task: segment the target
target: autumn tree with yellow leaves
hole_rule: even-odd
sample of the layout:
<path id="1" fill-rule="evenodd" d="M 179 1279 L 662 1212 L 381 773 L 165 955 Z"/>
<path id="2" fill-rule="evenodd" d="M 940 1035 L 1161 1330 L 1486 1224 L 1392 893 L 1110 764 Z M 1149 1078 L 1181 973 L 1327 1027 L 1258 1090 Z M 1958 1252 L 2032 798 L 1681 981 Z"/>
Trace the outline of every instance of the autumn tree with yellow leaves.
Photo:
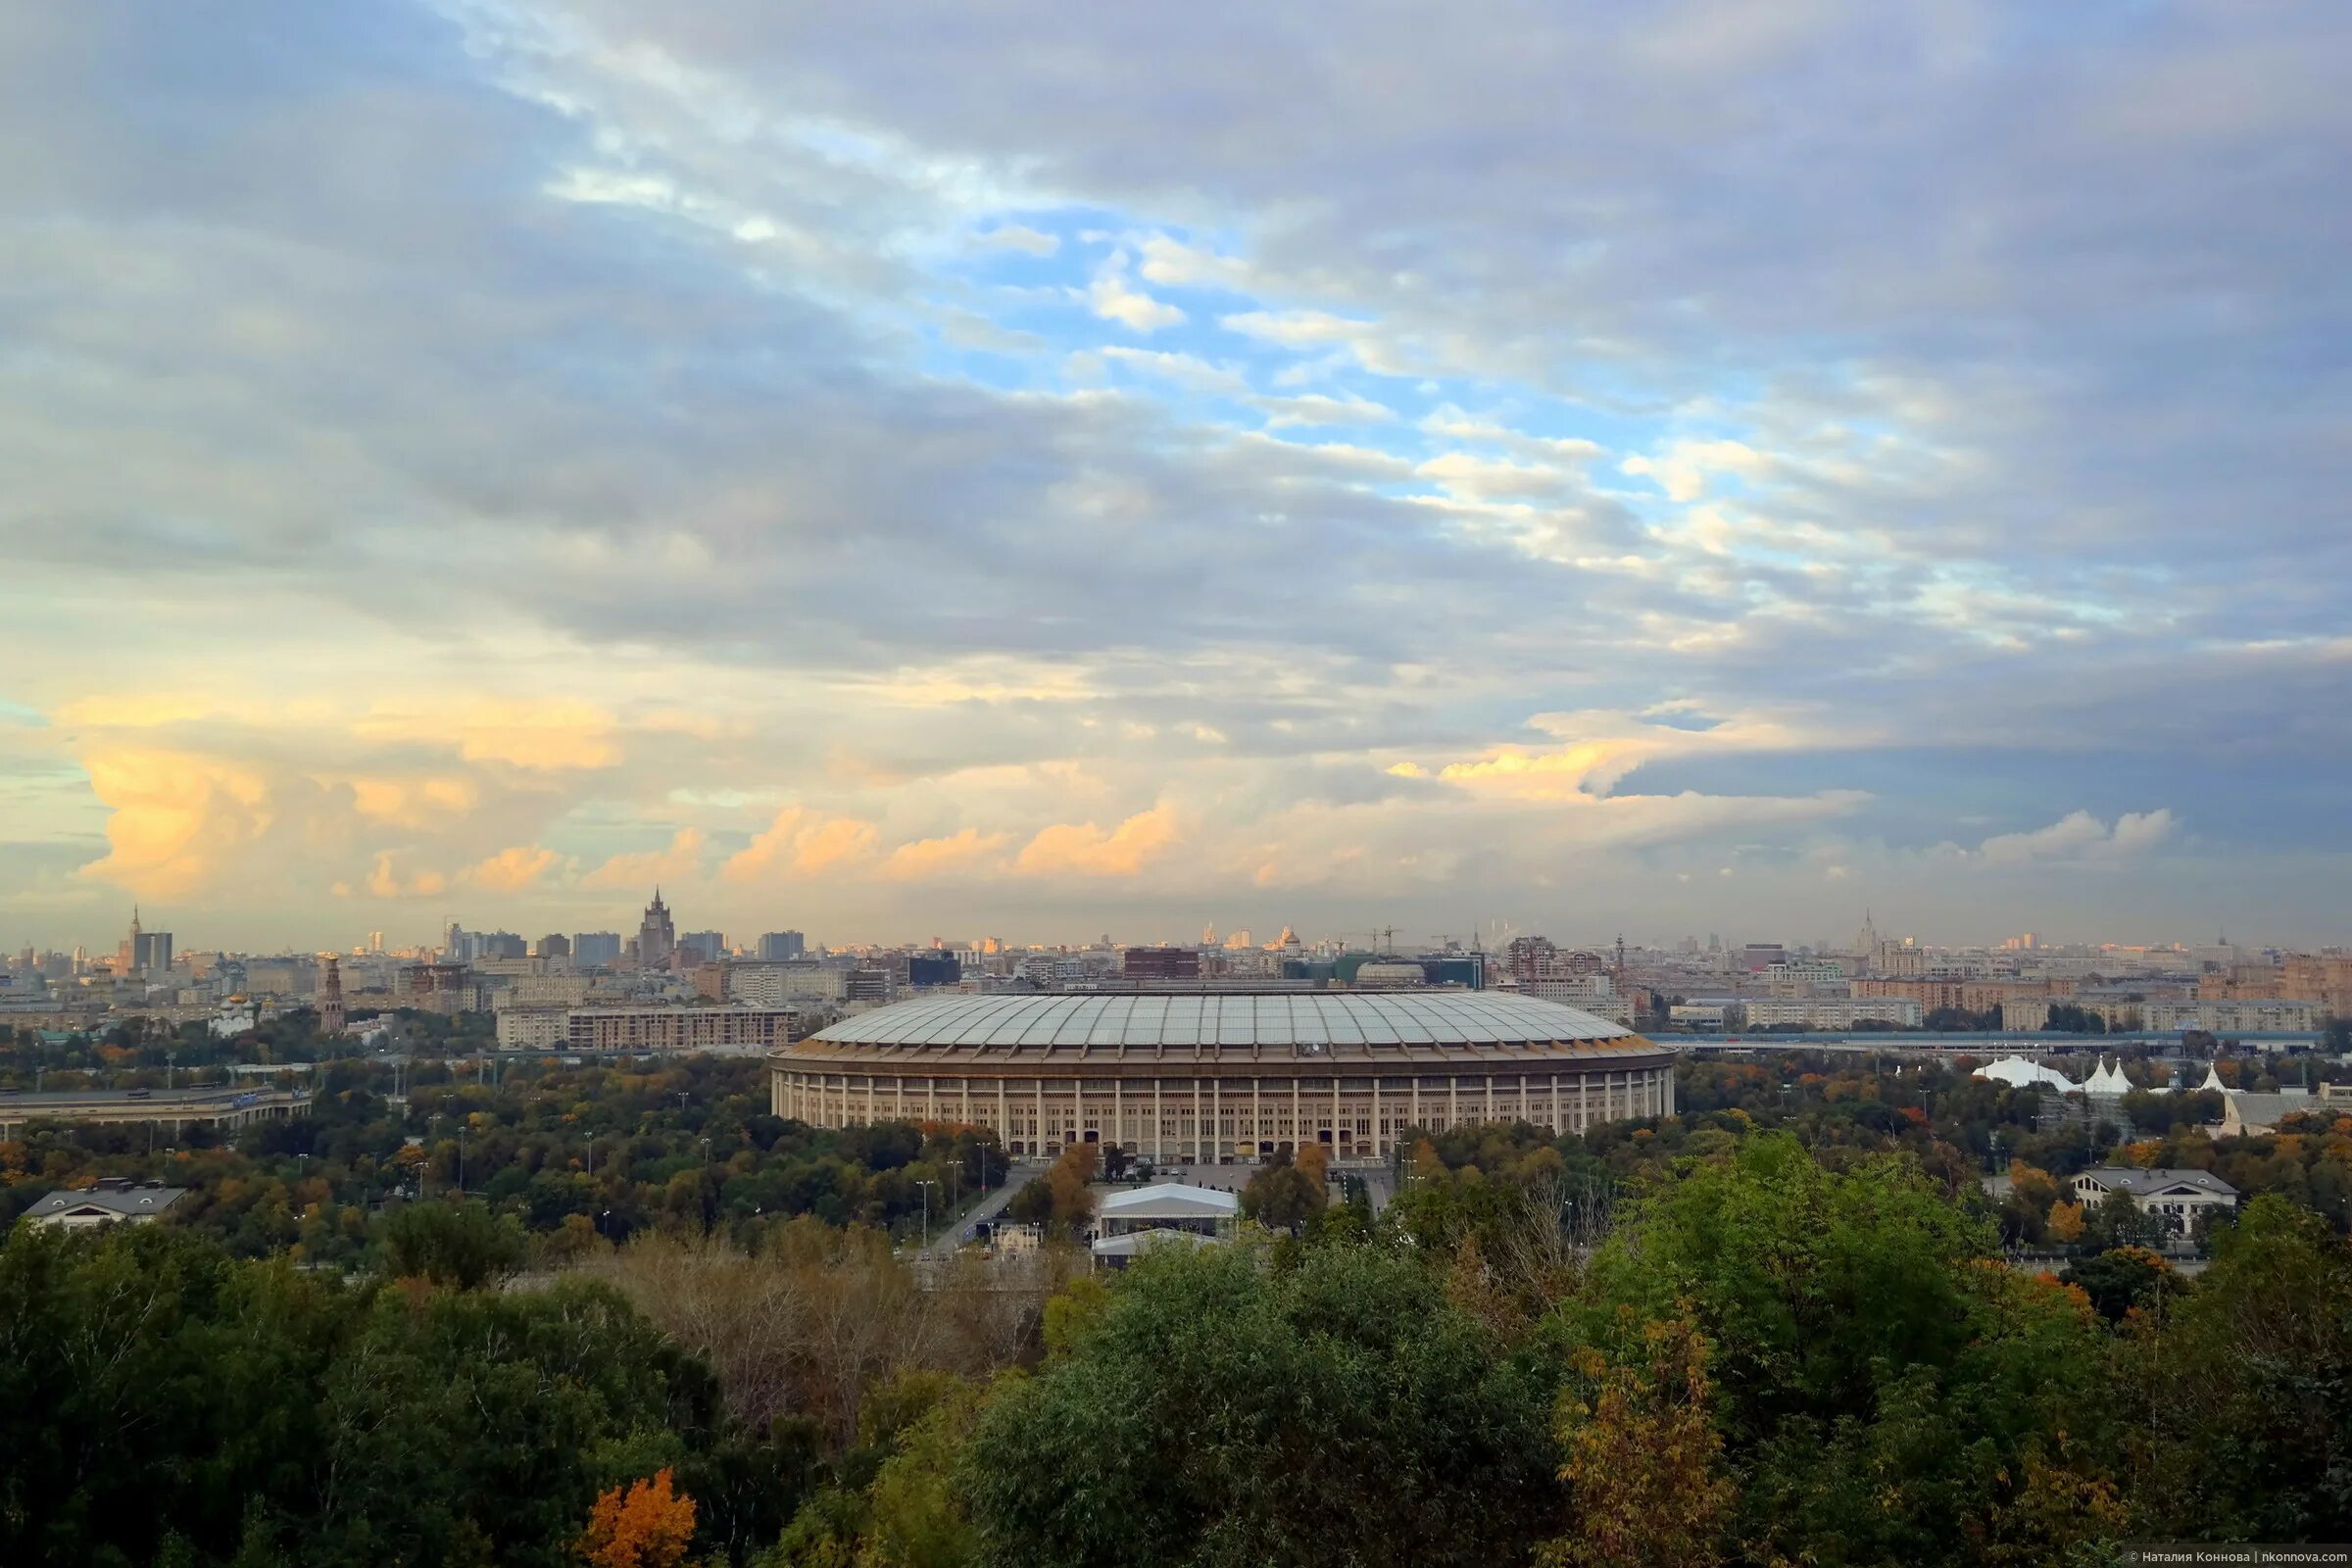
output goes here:
<path id="1" fill-rule="evenodd" d="M 674 1490 L 672 1472 L 665 1466 L 650 1479 L 609 1489 L 596 1499 L 588 1527 L 578 1544 L 581 1556 L 595 1568 L 674 1568 L 683 1561 L 694 1535 L 697 1509 L 692 1497 Z"/>

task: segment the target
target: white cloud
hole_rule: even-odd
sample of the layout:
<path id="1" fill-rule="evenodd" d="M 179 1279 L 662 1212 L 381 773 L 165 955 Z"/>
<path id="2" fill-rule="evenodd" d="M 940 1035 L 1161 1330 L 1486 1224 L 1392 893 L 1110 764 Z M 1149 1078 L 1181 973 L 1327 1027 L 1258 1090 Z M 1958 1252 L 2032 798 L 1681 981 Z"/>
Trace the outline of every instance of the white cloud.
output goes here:
<path id="1" fill-rule="evenodd" d="M 2077 810 L 2043 828 L 1990 837 L 1983 842 L 1976 854 L 1988 865 L 2018 865 L 2043 861 L 2075 861 L 2123 858 L 2148 851 L 2171 837 L 2177 824 L 2169 808 L 2146 812 L 2130 812 L 2120 815 L 2111 826 L 2084 810 Z"/>
<path id="2" fill-rule="evenodd" d="M 1396 413 L 1385 405 L 1357 396 L 1334 397 L 1321 394 L 1307 394 L 1297 396 L 1256 398 L 1254 404 L 1269 415 L 1268 428 L 1303 425 L 1355 425 L 1392 421 Z"/>
<path id="3" fill-rule="evenodd" d="M 1248 391 L 1248 382 L 1238 370 L 1228 366 L 1217 366 L 1190 354 L 1147 350 L 1113 344 L 1096 351 L 1103 360 L 1122 365 L 1134 370 L 1194 391 L 1216 395 L 1238 395 Z"/>
<path id="4" fill-rule="evenodd" d="M 1147 280 L 1168 286 L 1215 286 L 1242 293 L 1252 292 L 1256 282 L 1249 266 L 1239 259 L 1182 242 L 1164 234 L 1152 234 L 1141 241 L 1143 259 L 1139 270 Z"/>
<path id="5" fill-rule="evenodd" d="M 1480 458 L 1464 453 L 1445 453 L 1422 462 L 1414 470 L 1417 475 L 1458 496 L 1483 500 L 1513 497 L 1547 497 L 1559 494 L 1569 484 L 1569 476 L 1549 466 Z"/>
<path id="6" fill-rule="evenodd" d="M 1085 294 L 1095 316 L 1119 323 L 1142 335 L 1182 323 L 1187 318 L 1181 309 L 1131 287 L 1127 274 L 1128 260 L 1124 251 L 1114 251 L 1099 270 Z"/>
<path id="7" fill-rule="evenodd" d="M 977 241 L 983 248 L 1015 251 L 1041 258 L 1053 256 L 1059 250 L 1060 242 L 1057 236 L 1016 223 L 1004 223 L 977 235 Z"/>

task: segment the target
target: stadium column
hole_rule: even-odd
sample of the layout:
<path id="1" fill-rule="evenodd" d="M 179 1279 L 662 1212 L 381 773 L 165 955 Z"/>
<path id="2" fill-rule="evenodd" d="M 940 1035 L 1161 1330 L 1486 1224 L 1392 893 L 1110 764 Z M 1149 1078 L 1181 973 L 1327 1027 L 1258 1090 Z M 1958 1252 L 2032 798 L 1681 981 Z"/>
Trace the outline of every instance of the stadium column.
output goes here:
<path id="1" fill-rule="evenodd" d="M 1333 1100 L 1332 1114 L 1332 1149 L 1335 1159 L 1339 1150 L 1341 1129 L 1341 1080 L 1336 1071 L 1332 1083 Z"/>
<path id="2" fill-rule="evenodd" d="M 1161 1081 L 1155 1070 L 1152 1082 L 1152 1158 L 1155 1166 L 1162 1161 L 1162 1107 Z"/>
<path id="3" fill-rule="evenodd" d="M 1207 1145 L 1214 1152 L 1204 1155 L 1207 1163 L 1221 1163 L 1224 1151 L 1225 1136 L 1221 1118 L 1219 1099 L 1219 1078 L 1212 1076 L 1208 1079 L 1209 1089 L 1209 1116 L 1210 1138 Z"/>
<path id="4" fill-rule="evenodd" d="M 1383 1154 L 1383 1130 L 1381 1117 L 1380 1095 L 1381 1080 L 1378 1074 L 1378 1062 L 1372 1062 L 1376 1073 L 1371 1079 L 1371 1113 L 1370 1117 L 1372 1146 L 1372 1157 L 1376 1162 Z"/>
<path id="5" fill-rule="evenodd" d="M 1113 1102 L 1108 1142 L 1123 1148 L 1124 1144 L 1122 1079 L 1113 1077 Z"/>

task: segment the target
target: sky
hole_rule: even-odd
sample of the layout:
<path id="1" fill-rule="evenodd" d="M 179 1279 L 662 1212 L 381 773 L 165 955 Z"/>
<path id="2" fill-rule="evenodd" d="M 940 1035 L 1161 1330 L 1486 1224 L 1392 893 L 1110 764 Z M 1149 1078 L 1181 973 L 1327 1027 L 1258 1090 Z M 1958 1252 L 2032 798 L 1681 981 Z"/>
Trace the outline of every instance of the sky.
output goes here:
<path id="1" fill-rule="evenodd" d="M 1927 939 L 2352 940 L 2352 574 L 2351 7 L 2292 4 L 1406 3 L 1351 7 L 565 0 L 185 7 L 91 1 L 0 13 L 0 943 L 113 945 L 133 905 L 186 947 L 346 946 L 368 931 L 627 929 L 657 880 L 684 928 L 872 941 L 1360 933 L 1842 939 L 1863 916 Z"/>

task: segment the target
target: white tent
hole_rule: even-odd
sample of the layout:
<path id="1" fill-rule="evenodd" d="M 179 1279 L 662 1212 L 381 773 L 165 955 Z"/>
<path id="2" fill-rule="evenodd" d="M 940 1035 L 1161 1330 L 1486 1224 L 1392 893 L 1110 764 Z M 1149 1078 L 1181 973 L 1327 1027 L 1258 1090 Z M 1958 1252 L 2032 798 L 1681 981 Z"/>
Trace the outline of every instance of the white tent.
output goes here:
<path id="1" fill-rule="evenodd" d="M 2087 1094 L 2094 1096 L 2121 1096 L 2132 1091 L 2134 1086 L 2120 1072 L 2120 1066 L 2111 1065 L 2103 1057 L 2098 1067 L 2082 1087 Z"/>
<path id="2" fill-rule="evenodd" d="M 1978 1069 L 1973 1076 L 2017 1087 L 2038 1084 L 2065 1092 L 2079 1087 L 2054 1069 L 2034 1063 L 2020 1055 L 2010 1055 Z"/>

